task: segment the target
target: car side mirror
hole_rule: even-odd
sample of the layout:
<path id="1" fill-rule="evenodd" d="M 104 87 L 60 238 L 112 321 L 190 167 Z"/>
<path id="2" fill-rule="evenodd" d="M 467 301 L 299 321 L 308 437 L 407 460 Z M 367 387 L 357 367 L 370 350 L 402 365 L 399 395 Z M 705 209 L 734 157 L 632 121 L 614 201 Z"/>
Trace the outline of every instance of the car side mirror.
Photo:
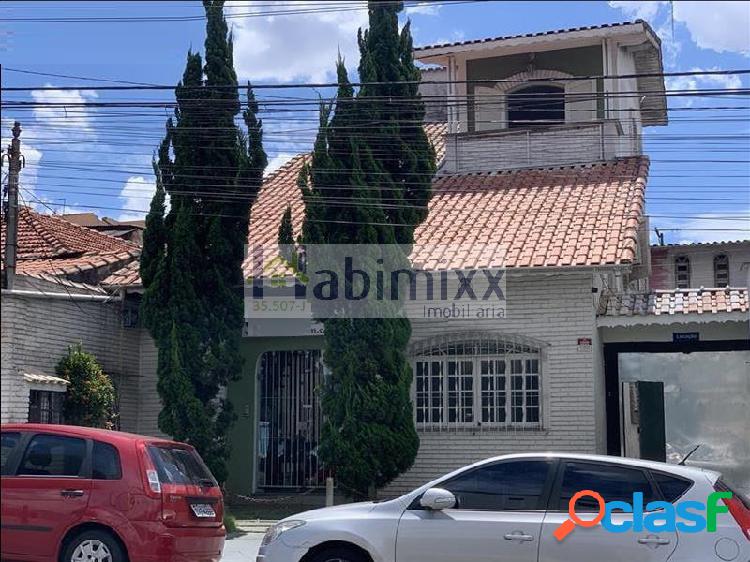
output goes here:
<path id="1" fill-rule="evenodd" d="M 431 488 L 424 493 L 420 500 L 420 505 L 426 509 L 438 511 L 441 510 L 454 508 L 457 502 L 454 494 L 447 490 L 440 488 Z"/>

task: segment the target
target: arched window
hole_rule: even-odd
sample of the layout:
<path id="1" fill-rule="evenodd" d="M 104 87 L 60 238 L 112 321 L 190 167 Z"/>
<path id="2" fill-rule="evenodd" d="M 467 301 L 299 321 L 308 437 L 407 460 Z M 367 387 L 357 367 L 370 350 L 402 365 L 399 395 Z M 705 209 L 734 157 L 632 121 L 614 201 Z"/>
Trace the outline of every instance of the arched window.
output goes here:
<path id="1" fill-rule="evenodd" d="M 555 85 L 529 85 L 516 90 L 507 95 L 507 104 L 508 124 L 509 128 L 524 128 L 532 126 L 543 126 L 551 124 L 565 122 L 565 102 L 564 87 Z"/>
<path id="2" fill-rule="evenodd" d="M 520 342 L 485 336 L 474 338 L 456 339 L 420 344 L 413 352 L 415 421 L 419 429 L 440 429 L 456 427 L 541 427 L 541 357 L 537 347 Z"/>
<path id="3" fill-rule="evenodd" d="M 715 287 L 729 287 L 729 257 L 725 254 L 719 254 L 714 257 L 714 279 Z"/>
<path id="4" fill-rule="evenodd" d="M 677 256 L 674 261 L 675 269 L 675 283 L 677 288 L 690 288 L 690 278 L 691 274 L 690 267 L 690 259 L 686 256 Z"/>

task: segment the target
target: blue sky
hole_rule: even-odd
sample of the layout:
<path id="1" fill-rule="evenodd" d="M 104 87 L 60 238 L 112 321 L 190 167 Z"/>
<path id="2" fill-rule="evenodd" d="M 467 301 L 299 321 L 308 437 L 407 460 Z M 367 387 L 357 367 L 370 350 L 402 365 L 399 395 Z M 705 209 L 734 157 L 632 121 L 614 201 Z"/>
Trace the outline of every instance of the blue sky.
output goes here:
<path id="1" fill-rule="evenodd" d="M 0 57 L 3 87 L 102 85 L 106 83 L 15 73 L 6 68 L 65 75 L 158 84 L 176 84 L 182 72 L 188 48 L 203 49 L 204 21 L 99 23 L 8 22 L 5 18 L 197 16 L 202 13 L 201 3 L 178 0 L 174 2 L 5 2 L 0 20 Z M 2 146 L 6 146 L 11 120 L 21 119 L 27 167 L 22 174 L 23 199 L 43 209 L 38 200 L 58 212 L 93 211 L 104 217 L 137 218 L 147 206 L 154 185 L 149 162 L 160 137 L 168 110 L 121 110 L 129 113 L 47 109 L 2 112 Z M 652 225 L 666 229 L 667 242 L 750 238 L 750 113 L 748 96 L 735 95 L 728 98 L 671 98 L 670 126 L 648 128 L 645 149 L 652 159 L 648 207 Z M 662 39 L 666 71 L 750 68 L 750 3 L 740 2 L 666 2 L 470 2 L 453 5 L 420 4 L 408 9 L 416 45 L 531 32 L 647 18 Z M 354 2 L 342 3 L 346 10 L 258 18 L 257 11 L 310 8 L 309 2 L 239 0 L 228 8 L 232 14 L 256 14 L 231 19 L 235 40 L 235 63 L 240 79 L 258 83 L 321 82 L 331 80 L 335 56 L 340 50 L 352 71 L 357 65 L 356 29 L 366 23 L 366 11 Z M 300 114 L 265 113 L 266 149 L 274 167 L 308 147 L 314 135 L 316 116 L 309 112 Z M 160 99 L 172 98 L 171 92 L 94 92 L 84 90 L 5 94 L 4 99 L 71 102 Z M 750 75 L 713 77 L 683 77 L 667 80 L 673 89 L 750 88 Z M 257 91 L 258 97 L 329 95 L 331 90 L 278 90 Z M 717 106 L 734 106 L 734 110 L 698 110 Z"/>

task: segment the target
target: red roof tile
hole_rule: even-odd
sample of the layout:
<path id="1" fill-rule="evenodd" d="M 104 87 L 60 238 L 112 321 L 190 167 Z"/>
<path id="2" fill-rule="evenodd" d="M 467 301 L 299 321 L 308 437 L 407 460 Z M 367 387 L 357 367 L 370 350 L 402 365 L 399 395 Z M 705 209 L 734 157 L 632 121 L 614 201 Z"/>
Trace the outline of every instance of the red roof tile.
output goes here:
<path id="1" fill-rule="evenodd" d="M 416 255 L 411 256 L 416 263 L 430 263 L 430 244 L 460 247 L 465 254 L 453 257 L 444 267 L 469 268 L 481 265 L 503 265 L 510 268 L 534 267 L 587 266 L 633 263 L 636 256 L 637 236 L 644 209 L 645 187 L 648 171 L 648 160 L 644 156 L 591 165 L 475 174 L 442 176 L 435 180 L 427 220 L 416 229 Z M 480 253 L 502 249 L 506 256 L 494 255 L 494 263 L 483 263 L 467 250 L 476 245 L 480 247 Z"/>
<path id="2" fill-rule="evenodd" d="M 598 315 L 611 317 L 634 316 L 650 316 L 727 313 L 736 312 L 748 313 L 748 288 L 700 288 L 698 289 L 680 289 L 665 291 L 655 291 L 648 293 L 624 294 L 604 294 L 600 302 Z"/>
<path id="3" fill-rule="evenodd" d="M 131 262 L 124 267 L 115 271 L 102 280 L 101 284 L 108 287 L 123 287 L 136 286 L 141 284 L 139 269 L 140 265 L 139 259 Z"/>
<path id="4" fill-rule="evenodd" d="M 435 180 L 427 220 L 416 230 L 415 261 L 426 267 L 470 268 L 479 265 L 504 265 L 511 268 L 587 266 L 632 263 L 635 259 L 638 229 L 643 216 L 648 160 L 645 156 L 589 165 L 462 175 L 440 176 Z M 262 249 L 268 260 L 278 256 L 277 241 L 281 218 L 287 206 L 292 207 L 294 237 L 301 233 L 305 205 L 297 184 L 298 173 L 309 155 L 303 154 L 295 157 L 279 169 L 266 177 L 251 211 L 248 243 Z M 136 269 L 133 265 L 113 274 L 105 282 L 118 286 L 140 284 Z M 440 159 L 444 152 L 445 124 L 426 125 Z M 251 260 L 247 260 L 244 269 L 249 275 Z"/>
<path id="5" fill-rule="evenodd" d="M 136 258 L 140 253 L 139 246 L 130 242 L 74 224 L 58 216 L 41 214 L 26 207 L 19 208 L 17 264 L 16 270 L 18 274 L 33 275 L 48 274 L 62 276 L 70 275 L 114 265 L 120 265 Z M 1 241 L 4 265 L 6 225 L 4 221 L 2 225 Z"/>

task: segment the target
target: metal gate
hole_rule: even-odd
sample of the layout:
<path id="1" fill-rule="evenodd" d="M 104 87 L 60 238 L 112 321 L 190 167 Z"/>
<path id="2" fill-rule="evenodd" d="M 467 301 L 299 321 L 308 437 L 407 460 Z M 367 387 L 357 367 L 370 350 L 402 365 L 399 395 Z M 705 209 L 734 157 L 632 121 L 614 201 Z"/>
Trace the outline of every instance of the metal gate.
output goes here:
<path id="1" fill-rule="evenodd" d="M 258 379 L 260 400 L 258 434 L 258 488 L 265 489 L 284 488 L 305 489 L 325 486 L 326 473 L 317 455 L 322 421 L 321 409 L 317 390 L 323 382 L 323 368 L 320 350 L 268 351 L 261 356 Z"/>

